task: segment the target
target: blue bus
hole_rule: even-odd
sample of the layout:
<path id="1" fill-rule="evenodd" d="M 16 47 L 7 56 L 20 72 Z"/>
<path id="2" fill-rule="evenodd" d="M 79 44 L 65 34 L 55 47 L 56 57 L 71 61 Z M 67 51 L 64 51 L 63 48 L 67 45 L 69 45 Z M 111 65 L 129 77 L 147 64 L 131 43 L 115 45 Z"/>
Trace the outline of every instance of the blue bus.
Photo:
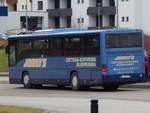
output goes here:
<path id="1" fill-rule="evenodd" d="M 36 86 L 41 86 L 45 84 L 52 84 L 57 85 L 61 87 L 67 86 L 71 86 L 73 90 L 78 90 L 84 87 L 88 88 L 92 86 L 101 86 L 107 90 L 115 90 L 121 85 L 135 83 L 144 82 L 146 79 L 144 68 L 144 53 L 143 34 L 142 30 L 136 29 L 117 29 L 95 30 L 88 30 L 68 28 L 64 29 L 54 29 L 42 30 L 36 31 L 31 34 L 20 35 L 10 36 L 8 39 L 8 46 L 9 68 L 9 78 L 11 84 L 24 84 L 24 88 L 30 88 Z"/>

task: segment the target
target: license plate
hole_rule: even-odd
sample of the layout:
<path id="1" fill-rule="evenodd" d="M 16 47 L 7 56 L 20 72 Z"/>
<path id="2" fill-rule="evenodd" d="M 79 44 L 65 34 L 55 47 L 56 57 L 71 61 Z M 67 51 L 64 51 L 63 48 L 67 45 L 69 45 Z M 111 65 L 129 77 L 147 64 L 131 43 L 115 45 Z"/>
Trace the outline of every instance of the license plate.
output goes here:
<path id="1" fill-rule="evenodd" d="M 129 75 L 123 75 L 119 78 L 126 79 L 128 79 L 132 77 Z"/>

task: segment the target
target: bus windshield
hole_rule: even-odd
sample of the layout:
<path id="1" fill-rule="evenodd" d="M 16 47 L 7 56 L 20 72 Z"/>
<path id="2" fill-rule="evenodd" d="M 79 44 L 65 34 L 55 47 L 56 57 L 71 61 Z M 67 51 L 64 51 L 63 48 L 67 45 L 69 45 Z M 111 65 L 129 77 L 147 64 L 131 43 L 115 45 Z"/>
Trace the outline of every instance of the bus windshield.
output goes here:
<path id="1" fill-rule="evenodd" d="M 141 34 L 139 33 L 129 33 L 131 34 L 127 33 L 122 33 L 120 34 L 107 34 L 106 37 L 106 48 L 125 48 L 138 47 L 142 47 L 142 45 Z"/>

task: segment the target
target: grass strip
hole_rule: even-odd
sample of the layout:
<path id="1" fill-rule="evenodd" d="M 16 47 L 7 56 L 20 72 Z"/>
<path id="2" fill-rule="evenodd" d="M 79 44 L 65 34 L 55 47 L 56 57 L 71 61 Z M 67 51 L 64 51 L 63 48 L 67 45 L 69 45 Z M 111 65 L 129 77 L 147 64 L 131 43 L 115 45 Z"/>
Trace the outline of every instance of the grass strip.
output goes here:
<path id="1" fill-rule="evenodd" d="M 8 58 L 6 54 L 5 53 L 5 49 L 0 49 L 0 72 L 7 72 L 8 70 Z"/>
<path id="2" fill-rule="evenodd" d="M 26 107 L 22 107 L 12 106 L 6 106 L 0 105 L 0 113 L 42 113 L 45 111 L 38 109 Z"/>

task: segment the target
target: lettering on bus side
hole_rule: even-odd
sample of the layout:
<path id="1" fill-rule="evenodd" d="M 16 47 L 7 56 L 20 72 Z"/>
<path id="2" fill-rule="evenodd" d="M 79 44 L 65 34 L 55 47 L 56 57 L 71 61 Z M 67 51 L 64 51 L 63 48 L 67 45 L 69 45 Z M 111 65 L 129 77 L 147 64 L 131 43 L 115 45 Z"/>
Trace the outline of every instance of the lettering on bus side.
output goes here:
<path id="1" fill-rule="evenodd" d="M 66 58 L 66 63 L 75 63 L 76 65 L 76 67 L 96 67 L 96 57 L 68 57 L 70 58 Z"/>
<path id="2" fill-rule="evenodd" d="M 117 56 L 115 59 L 116 61 L 121 60 L 134 60 L 135 58 L 135 56 Z"/>
<path id="3" fill-rule="evenodd" d="M 136 56 L 132 55 L 130 56 L 118 56 L 111 60 L 111 64 L 113 65 L 112 68 L 113 66 L 113 71 L 119 73 L 117 74 L 128 73 L 132 73 L 137 70 L 138 70 L 138 67 L 137 67 L 139 63 L 138 57 L 137 59 Z"/>
<path id="4" fill-rule="evenodd" d="M 26 59 L 24 65 L 24 67 L 38 67 L 45 68 L 47 64 L 47 58 L 38 58 L 34 59 L 30 58 L 31 59 Z"/>

